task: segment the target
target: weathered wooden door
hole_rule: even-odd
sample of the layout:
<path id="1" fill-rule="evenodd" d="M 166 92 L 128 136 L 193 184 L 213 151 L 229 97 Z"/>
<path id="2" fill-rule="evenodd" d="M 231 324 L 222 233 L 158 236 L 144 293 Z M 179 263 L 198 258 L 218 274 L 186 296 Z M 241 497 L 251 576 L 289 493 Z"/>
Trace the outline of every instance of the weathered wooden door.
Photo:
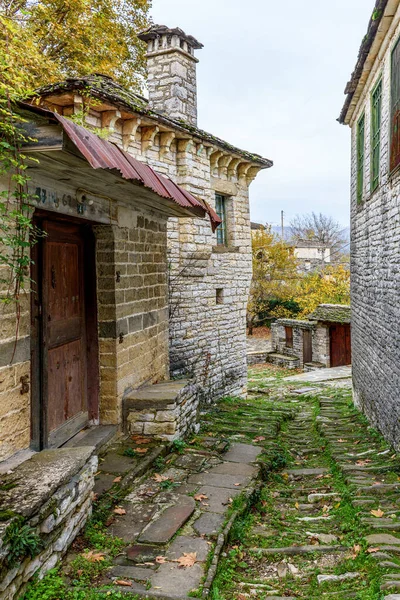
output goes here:
<path id="1" fill-rule="evenodd" d="M 351 364 L 351 332 L 349 324 L 338 324 L 330 326 L 330 366 L 335 367 L 349 365 Z"/>
<path id="2" fill-rule="evenodd" d="M 310 330 L 303 330 L 303 364 L 312 362 L 312 334 Z"/>
<path id="3" fill-rule="evenodd" d="M 84 284 L 84 246 L 81 230 L 78 225 L 53 221 L 43 221 L 43 228 L 47 235 L 43 240 L 42 291 L 43 333 L 43 393 L 48 447 L 56 447 L 66 441 L 86 425 L 88 421 L 87 388 L 85 307 Z"/>

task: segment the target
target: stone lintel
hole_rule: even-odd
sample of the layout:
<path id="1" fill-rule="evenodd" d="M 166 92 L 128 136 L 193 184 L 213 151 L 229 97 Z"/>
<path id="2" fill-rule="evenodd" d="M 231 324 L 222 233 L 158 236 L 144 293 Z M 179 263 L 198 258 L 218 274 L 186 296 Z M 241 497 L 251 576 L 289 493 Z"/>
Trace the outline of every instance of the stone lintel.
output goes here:
<path id="1" fill-rule="evenodd" d="M 213 190 L 218 193 L 231 196 L 235 196 L 238 194 L 238 190 L 237 185 L 229 181 L 223 180 L 215 177 L 211 177 L 211 185 Z"/>

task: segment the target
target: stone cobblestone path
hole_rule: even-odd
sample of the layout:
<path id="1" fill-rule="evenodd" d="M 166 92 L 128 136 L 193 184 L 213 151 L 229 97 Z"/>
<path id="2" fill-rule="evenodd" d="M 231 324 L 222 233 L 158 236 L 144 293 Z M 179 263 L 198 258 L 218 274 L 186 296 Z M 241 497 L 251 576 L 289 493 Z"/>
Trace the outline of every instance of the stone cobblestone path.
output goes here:
<path id="1" fill-rule="evenodd" d="M 350 390 L 332 387 L 319 381 L 314 391 L 310 385 L 294 381 L 282 380 L 275 385 L 258 370 L 254 370 L 251 385 L 263 394 L 265 408 L 275 410 L 297 402 L 295 417 L 284 424 L 274 442 L 264 441 L 264 453 L 269 451 L 274 472 L 264 473 L 264 480 L 257 503 L 234 527 L 213 587 L 213 600 L 242 600 L 253 598 L 260 600 L 325 599 L 400 600 L 400 462 L 398 457 L 379 435 L 352 406 Z M 264 425 L 268 430 L 268 416 Z"/>

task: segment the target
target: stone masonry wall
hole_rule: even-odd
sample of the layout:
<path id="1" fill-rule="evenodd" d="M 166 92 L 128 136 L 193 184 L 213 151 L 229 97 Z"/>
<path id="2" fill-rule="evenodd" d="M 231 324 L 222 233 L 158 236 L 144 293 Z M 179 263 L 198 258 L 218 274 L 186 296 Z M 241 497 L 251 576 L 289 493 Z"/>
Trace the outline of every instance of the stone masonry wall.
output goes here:
<path id="1" fill-rule="evenodd" d="M 390 29 L 388 36 L 389 44 L 384 54 L 379 54 L 356 110 L 352 124 L 351 234 L 351 284 L 353 377 L 355 402 L 367 415 L 373 424 L 379 428 L 390 442 L 400 448 L 400 404 L 399 400 L 400 382 L 400 310 L 399 299 L 400 277 L 399 269 L 400 257 L 400 173 L 389 174 L 390 128 L 390 88 L 391 52 L 400 34 L 400 25 Z M 380 185 L 374 193 L 370 193 L 370 170 L 371 148 L 370 140 L 371 112 L 370 94 L 380 76 L 383 83 L 381 141 Z M 365 111 L 365 168 L 363 201 L 357 204 L 357 122 Z M 398 23 L 399 9 L 393 23 Z"/>
<path id="2" fill-rule="evenodd" d="M 20 450 L 29 446 L 30 436 L 30 337 L 30 301 L 29 294 L 22 294 L 19 303 L 20 315 L 18 337 L 17 333 L 16 306 L 13 302 L 7 304 L 0 301 L 0 445 L 0 461 Z M 0 278 L 7 278 L 6 267 L 0 267 Z M 0 191 L 7 189 L 7 182 L 0 179 Z M 0 296 L 6 292 L 6 285 L 0 283 Z"/>
<path id="3" fill-rule="evenodd" d="M 246 311 L 252 273 L 249 201 L 249 183 L 245 177 L 238 178 L 211 165 L 209 151 L 186 140 L 174 140 L 168 152 L 163 151 L 161 134 L 157 134 L 151 147 L 144 151 L 140 143 L 141 133 L 138 127 L 135 139 L 131 140 L 128 151 L 136 158 L 148 163 L 159 172 L 167 175 L 197 196 L 204 199 L 215 209 L 215 192 L 224 194 L 227 200 L 227 225 L 228 243 L 227 247 L 216 246 L 216 234 L 212 232 L 208 219 L 186 218 L 170 218 L 168 222 L 168 245 L 170 308 L 170 351 L 171 373 L 177 373 L 196 378 L 205 399 L 228 394 L 245 395 L 247 388 L 246 341 Z M 117 123 L 115 131 L 110 140 L 122 146 L 122 135 Z"/>
<path id="4" fill-rule="evenodd" d="M 0 600 L 13 600 L 21 596 L 28 582 L 35 574 L 41 577 L 56 565 L 85 524 L 91 512 L 94 477 L 98 463 L 97 457 L 92 455 L 93 448 L 68 448 L 70 449 L 43 451 L 21 465 L 6 477 L 6 483 L 11 483 L 15 486 L 7 492 L 0 492 L 0 504 L 16 515 L 7 521 L 0 522 Z M 13 540 L 7 542 L 7 530 L 15 519 L 22 525 L 28 525 L 35 534 L 40 537 L 41 548 L 38 554 L 32 558 L 24 557 L 15 562 L 10 562 L 10 546 Z"/>

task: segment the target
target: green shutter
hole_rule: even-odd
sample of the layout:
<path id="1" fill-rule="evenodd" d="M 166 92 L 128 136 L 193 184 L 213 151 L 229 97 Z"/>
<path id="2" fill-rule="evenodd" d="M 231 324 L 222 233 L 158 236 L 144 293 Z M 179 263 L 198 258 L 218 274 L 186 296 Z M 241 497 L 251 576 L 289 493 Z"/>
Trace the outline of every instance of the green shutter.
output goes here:
<path id="1" fill-rule="evenodd" d="M 365 136 L 365 114 L 360 119 L 357 126 L 357 202 L 361 202 L 363 197 L 364 179 L 364 158 Z"/>
<path id="2" fill-rule="evenodd" d="M 226 245 L 227 241 L 226 230 L 226 216 L 225 197 L 217 193 L 215 197 L 216 199 L 216 213 L 220 218 L 222 222 L 216 229 L 217 239 L 217 245 Z"/>
<path id="3" fill-rule="evenodd" d="M 380 155 L 381 123 L 382 101 L 382 80 L 377 85 L 372 93 L 371 128 L 371 191 L 374 191 L 379 186 L 380 170 Z"/>
<path id="4" fill-rule="evenodd" d="M 390 158 L 390 168 L 391 172 L 398 168 L 400 165 L 400 40 L 398 40 L 393 50 L 391 60 L 391 122 L 390 131 L 391 135 Z"/>

